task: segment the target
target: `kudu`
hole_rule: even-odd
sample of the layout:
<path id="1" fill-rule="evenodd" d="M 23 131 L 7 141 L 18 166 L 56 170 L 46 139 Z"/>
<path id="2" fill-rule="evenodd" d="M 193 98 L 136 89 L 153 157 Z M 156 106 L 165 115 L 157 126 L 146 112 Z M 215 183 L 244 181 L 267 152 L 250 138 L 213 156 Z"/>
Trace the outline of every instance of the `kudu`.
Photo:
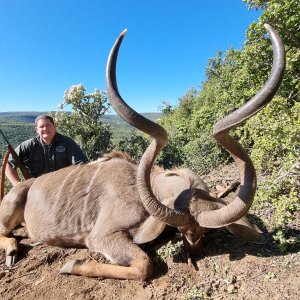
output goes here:
<path id="1" fill-rule="evenodd" d="M 248 222 L 244 216 L 250 207 L 256 190 L 256 175 L 251 160 L 243 149 L 228 133 L 231 128 L 240 124 L 260 110 L 271 100 L 279 86 L 283 75 L 285 62 L 284 48 L 280 38 L 271 26 L 266 25 L 272 41 L 274 55 L 272 72 L 267 82 L 257 95 L 242 107 L 215 124 L 214 129 L 214 137 L 233 157 L 239 169 L 241 180 L 240 190 L 235 200 L 228 205 L 219 199 L 210 196 L 208 189 L 200 177 L 189 170 L 176 170 L 164 171 L 153 167 L 155 159 L 167 142 L 167 133 L 162 127 L 138 114 L 124 102 L 118 91 L 116 77 L 116 63 L 118 53 L 125 31 L 118 38 L 109 55 L 106 73 L 107 92 L 113 108 L 125 121 L 151 136 L 154 139 L 143 155 L 138 165 L 134 164 L 123 153 L 111 153 L 95 162 L 84 165 L 71 166 L 52 173 L 45 174 L 36 179 L 30 179 L 16 185 L 4 198 L 0 207 L 0 247 L 6 251 L 6 263 L 9 267 L 15 263 L 17 251 L 17 244 L 15 239 L 8 236 L 17 224 L 25 221 L 30 238 L 52 245 L 67 246 L 84 246 L 93 251 L 102 253 L 112 264 L 101 264 L 94 261 L 87 262 L 76 260 L 67 262 L 59 272 L 63 273 L 111 278 L 143 280 L 152 275 L 152 263 L 149 257 L 137 244 L 152 240 L 159 235 L 166 224 L 178 228 L 183 234 L 185 243 L 192 251 L 200 247 L 205 228 L 227 227 L 235 234 L 251 241 L 260 243 L 264 241 L 263 234 L 253 225 Z"/>

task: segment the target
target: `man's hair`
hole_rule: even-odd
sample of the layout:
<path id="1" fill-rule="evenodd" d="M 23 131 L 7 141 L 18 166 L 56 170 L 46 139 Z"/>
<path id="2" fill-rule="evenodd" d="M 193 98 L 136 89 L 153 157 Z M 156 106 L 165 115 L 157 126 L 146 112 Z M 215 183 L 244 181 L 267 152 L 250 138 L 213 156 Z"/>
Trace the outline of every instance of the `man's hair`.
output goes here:
<path id="1" fill-rule="evenodd" d="M 42 115 L 37 116 L 35 120 L 35 124 L 37 125 L 37 122 L 42 119 L 48 119 L 54 126 L 54 121 L 52 117 L 46 114 L 42 114 Z"/>

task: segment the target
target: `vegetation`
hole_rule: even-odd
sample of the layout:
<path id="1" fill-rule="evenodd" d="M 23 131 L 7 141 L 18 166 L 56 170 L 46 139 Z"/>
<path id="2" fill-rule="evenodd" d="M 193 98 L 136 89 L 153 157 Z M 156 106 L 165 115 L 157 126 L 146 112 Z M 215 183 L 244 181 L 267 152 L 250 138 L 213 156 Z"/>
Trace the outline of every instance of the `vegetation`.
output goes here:
<path id="1" fill-rule="evenodd" d="M 64 112 L 57 112 L 52 114 L 56 124 L 60 131 L 64 134 L 72 137 L 76 140 L 87 155 L 90 160 L 95 160 L 106 152 L 110 151 L 112 147 L 111 140 L 112 135 L 109 123 L 102 123 L 102 117 L 109 108 L 109 104 L 105 93 L 98 90 L 96 90 L 92 93 L 86 94 L 83 85 L 73 85 L 70 89 L 65 91 L 64 100 L 58 107 L 59 109 L 63 109 L 65 105 L 71 105 L 73 111 L 72 113 Z"/>
<path id="2" fill-rule="evenodd" d="M 273 0 L 269 1 L 257 0 L 244 0 L 250 8 L 263 9 L 262 15 L 258 22 L 250 25 L 246 34 L 247 38 L 244 47 L 240 50 L 230 49 L 224 53 L 218 52 L 215 58 L 209 60 L 206 72 L 206 78 L 199 91 L 192 89 L 179 100 L 178 106 L 167 109 L 168 113 L 161 119 L 161 124 L 166 128 L 170 135 L 170 142 L 181 154 L 182 163 L 200 173 L 207 173 L 221 163 L 226 163 L 230 158 L 215 142 L 211 136 L 213 124 L 225 115 L 239 107 L 253 97 L 265 82 L 270 72 L 272 60 L 272 50 L 270 41 L 265 34 L 264 23 L 269 23 L 275 28 L 283 39 L 285 45 L 287 62 L 285 76 L 280 89 L 272 102 L 261 112 L 233 133 L 250 153 L 256 167 L 263 176 L 263 180 L 259 184 L 259 188 L 255 202 L 255 208 L 268 208 L 272 213 L 267 215 L 268 223 L 281 228 L 295 224 L 295 213 L 300 207 L 300 183 L 299 179 L 300 171 L 300 103 L 299 98 L 300 80 L 300 35 L 299 31 L 300 17 L 300 2 L 296 0 Z"/>

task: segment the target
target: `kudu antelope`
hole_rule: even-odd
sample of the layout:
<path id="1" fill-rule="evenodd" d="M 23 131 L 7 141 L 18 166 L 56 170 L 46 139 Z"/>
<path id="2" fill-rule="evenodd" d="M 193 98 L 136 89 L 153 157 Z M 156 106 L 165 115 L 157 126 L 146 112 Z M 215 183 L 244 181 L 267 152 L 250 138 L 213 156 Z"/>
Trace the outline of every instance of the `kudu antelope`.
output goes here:
<path id="1" fill-rule="evenodd" d="M 154 139 L 143 155 L 138 165 L 134 164 L 122 153 L 109 154 L 95 162 L 84 165 L 71 166 L 18 184 L 4 197 L 0 207 L 0 247 L 6 251 L 6 262 L 9 267 L 15 263 L 17 251 L 17 244 L 15 239 L 8 236 L 17 224 L 25 221 L 30 238 L 52 245 L 67 246 L 84 246 L 93 251 L 102 253 L 112 264 L 102 264 L 91 261 L 87 262 L 75 260 L 67 262 L 61 269 L 62 273 L 111 278 L 143 280 L 152 275 L 152 263 L 149 257 L 137 244 L 148 242 L 158 236 L 166 224 L 178 228 L 183 234 L 185 243 L 192 250 L 198 249 L 201 245 L 203 234 L 206 228 L 226 227 L 235 234 L 253 242 L 264 242 L 263 234 L 253 225 L 246 220 L 244 216 L 250 207 L 256 190 L 256 175 L 251 160 L 242 148 L 228 133 L 231 128 L 240 124 L 260 110 L 271 100 L 279 86 L 283 75 L 285 62 L 284 48 L 280 38 L 271 26 L 266 25 L 272 41 L 274 55 L 272 71 L 268 81 L 255 97 L 243 106 L 214 125 L 214 137 L 233 157 L 239 169 L 241 180 L 240 190 L 235 200 L 228 205 L 219 199 L 212 197 L 203 181 L 190 170 L 163 171 L 152 167 L 156 157 L 167 142 L 167 134 L 162 127 L 138 114 L 124 102 L 118 91 L 116 77 L 116 65 L 118 53 L 125 31 L 118 38 L 109 55 L 106 72 L 107 92 L 112 105 L 118 114 L 127 122 L 151 136 Z"/>

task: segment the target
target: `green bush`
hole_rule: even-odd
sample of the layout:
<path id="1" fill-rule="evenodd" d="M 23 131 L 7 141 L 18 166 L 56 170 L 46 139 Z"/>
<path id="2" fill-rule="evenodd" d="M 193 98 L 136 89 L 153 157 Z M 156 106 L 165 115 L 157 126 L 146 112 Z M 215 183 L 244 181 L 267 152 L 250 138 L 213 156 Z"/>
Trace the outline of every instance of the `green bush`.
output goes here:
<path id="1" fill-rule="evenodd" d="M 271 71 L 272 57 L 272 49 L 270 40 L 265 31 L 263 23 L 269 23 L 276 29 L 282 38 L 286 49 L 286 71 L 280 88 L 273 100 L 259 113 L 244 124 L 231 132 L 231 133 L 249 153 L 260 176 L 257 195 L 254 204 L 254 209 L 268 208 L 269 214 L 262 214 L 272 225 L 281 227 L 288 226 L 295 223 L 295 212 L 299 210 L 300 196 L 299 170 L 300 144 L 300 41 L 299 27 L 300 21 L 300 2 L 296 0 L 272 0 L 268 1 L 258 0 L 244 0 L 251 7 L 264 9 L 259 22 L 251 24 L 246 33 L 247 39 L 244 46 L 241 50 L 230 49 L 223 54 L 219 51 L 215 58 L 210 59 L 206 71 L 206 80 L 202 83 L 200 91 L 191 90 L 179 100 L 179 104 L 161 119 L 161 124 L 169 131 L 170 141 L 182 155 L 182 165 L 189 167 L 200 173 L 206 173 L 219 164 L 228 161 L 228 154 L 220 147 L 216 143 L 212 137 L 212 129 L 215 122 L 241 106 L 253 97 L 265 83 Z"/>

